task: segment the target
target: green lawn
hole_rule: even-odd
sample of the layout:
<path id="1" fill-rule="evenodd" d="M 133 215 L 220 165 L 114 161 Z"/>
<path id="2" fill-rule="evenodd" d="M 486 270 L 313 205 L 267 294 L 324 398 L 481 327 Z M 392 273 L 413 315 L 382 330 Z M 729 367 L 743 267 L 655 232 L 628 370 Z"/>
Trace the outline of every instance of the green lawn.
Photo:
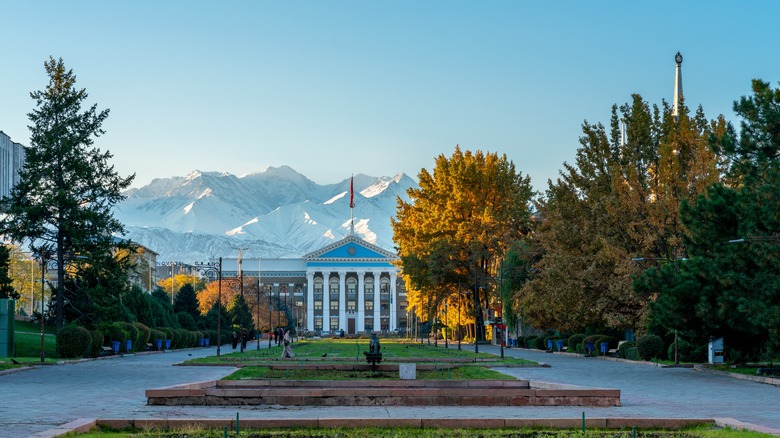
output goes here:
<path id="1" fill-rule="evenodd" d="M 476 354 L 466 350 L 457 350 L 456 346 L 452 345 L 447 349 L 442 345 L 437 347 L 411 342 L 401 339 L 381 339 L 381 350 L 384 363 L 418 358 L 422 361 L 430 362 L 460 359 L 466 362 L 483 363 L 487 365 L 510 364 L 536 364 L 535 362 L 514 358 L 506 358 L 502 360 L 497 356 L 486 353 Z M 295 357 L 291 362 L 300 361 L 337 362 L 351 361 L 365 363 L 363 352 L 368 350 L 368 339 L 323 339 L 301 341 L 293 343 L 293 349 Z M 238 364 L 275 362 L 279 360 L 283 346 L 275 346 L 256 350 L 254 345 L 250 344 L 244 353 L 223 348 L 221 357 L 213 356 L 191 360 L 184 363 L 191 364 L 212 364 L 238 363 Z"/>
<path id="2" fill-rule="evenodd" d="M 268 367 L 258 366 L 251 366 L 243 367 L 232 374 L 222 380 L 271 379 L 318 380 L 358 380 L 362 379 L 381 380 L 398 380 L 398 371 L 368 371 L 317 370 L 305 370 L 296 367 L 296 363 L 290 363 L 289 368 L 284 370 L 275 370 Z M 470 365 L 450 369 L 430 370 L 417 370 L 417 379 L 428 380 L 514 380 L 515 378 L 484 367 Z"/>
<path id="3" fill-rule="evenodd" d="M 22 321 L 15 321 L 15 330 L 14 334 L 15 350 L 14 360 L 23 364 L 40 364 L 40 352 L 41 342 L 40 325 Z M 54 327 L 46 327 L 44 339 L 44 352 L 47 363 L 54 362 L 60 358 L 56 351 L 56 339 L 54 333 Z M 11 358 L 0 358 L 0 370 L 16 367 L 21 365 L 15 365 L 11 362 Z"/>

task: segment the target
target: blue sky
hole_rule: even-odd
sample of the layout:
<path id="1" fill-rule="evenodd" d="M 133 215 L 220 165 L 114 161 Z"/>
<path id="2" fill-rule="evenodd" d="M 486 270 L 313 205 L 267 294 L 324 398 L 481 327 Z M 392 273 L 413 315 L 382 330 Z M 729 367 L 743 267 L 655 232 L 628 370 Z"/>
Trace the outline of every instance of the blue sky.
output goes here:
<path id="1" fill-rule="evenodd" d="M 122 175 L 137 173 L 134 186 L 146 185 L 155 177 L 183 176 L 193 170 L 230 172 L 238 175 L 287 164 L 320 184 L 340 181 L 357 172 L 377 176 L 404 172 L 416 178 L 421 168 L 432 169 L 436 155 L 450 155 L 457 143 L 464 149 L 505 153 L 540 191 L 548 178 L 555 178 L 564 161 L 573 161 L 583 121 L 608 123 L 611 105 L 627 102 L 637 92 L 652 104 L 673 96 L 674 53 L 682 51 L 684 90 L 688 106 L 702 105 L 709 119 L 723 113 L 733 123 L 732 101 L 750 93 L 750 79 L 761 78 L 777 85 L 780 75 L 780 58 L 775 53 L 780 2 L 695 2 L 469 1 L 153 1 L 118 2 L 0 1 L 2 32 L 0 43 L 0 128 L 15 141 L 28 144 L 27 114 L 34 107 L 28 92 L 44 88 L 47 80 L 42 64 L 49 56 L 62 57 L 99 108 L 111 108 L 105 134 L 96 144 L 113 152 L 116 170 Z"/>

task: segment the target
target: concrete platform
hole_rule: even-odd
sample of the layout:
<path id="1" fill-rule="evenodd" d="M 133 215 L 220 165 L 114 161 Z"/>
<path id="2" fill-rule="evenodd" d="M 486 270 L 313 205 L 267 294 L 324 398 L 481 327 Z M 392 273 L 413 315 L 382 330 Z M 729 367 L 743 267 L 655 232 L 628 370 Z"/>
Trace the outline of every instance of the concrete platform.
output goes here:
<path id="1" fill-rule="evenodd" d="M 219 380 L 193 383 L 146 390 L 147 404 L 158 406 L 246 406 L 269 405 L 302 406 L 568 406 L 607 407 L 620 406 L 620 391 L 616 389 L 586 388 L 569 385 L 539 384 L 535 385 L 526 380 L 403 380 L 350 380 L 346 381 L 330 380 Z"/>

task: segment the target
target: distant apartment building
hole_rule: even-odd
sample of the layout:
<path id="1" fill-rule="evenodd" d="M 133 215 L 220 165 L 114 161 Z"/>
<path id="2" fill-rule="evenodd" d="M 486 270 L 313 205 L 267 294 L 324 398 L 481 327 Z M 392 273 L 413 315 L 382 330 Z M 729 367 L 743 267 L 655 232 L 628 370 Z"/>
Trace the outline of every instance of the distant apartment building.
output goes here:
<path id="1" fill-rule="evenodd" d="M 23 145 L 13 142 L 9 136 L 0 130 L 0 198 L 10 196 L 12 187 L 19 182 L 19 173 L 24 165 L 26 153 Z"/>

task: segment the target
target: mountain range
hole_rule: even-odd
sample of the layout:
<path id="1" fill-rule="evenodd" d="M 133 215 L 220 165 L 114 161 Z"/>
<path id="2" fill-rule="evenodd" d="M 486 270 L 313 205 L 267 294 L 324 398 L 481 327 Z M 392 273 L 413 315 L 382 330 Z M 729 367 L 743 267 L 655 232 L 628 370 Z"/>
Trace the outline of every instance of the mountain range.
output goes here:
<path id="1" fill-rule="evenodd" d="M 354 231 L 360 238 L 389 250 L 393 248 L 391 221 L 395 214 L 398 197 L 408 202 L 407 189 L 418 186 L 413 179 L 402 173 L 389 177 L 375 177 L 359 174 L 334 184 L 319 185 L 288 166 L 281 166 L 238 177 L 229 173 L 194 171 L 184 177 L 158 178 L 143 187 L 125 191 L 126 199 L 114 207 L 114 214 L 126 227 L 125 237 L 158 253 L 158 261 L 196 262 L 216 257 L 237 257 L 238 248 L 244 249 L 243 257 L 282 258 L 299 257 L 343 238 L 350 232 L 350 184 L 354 186 Z"/>

